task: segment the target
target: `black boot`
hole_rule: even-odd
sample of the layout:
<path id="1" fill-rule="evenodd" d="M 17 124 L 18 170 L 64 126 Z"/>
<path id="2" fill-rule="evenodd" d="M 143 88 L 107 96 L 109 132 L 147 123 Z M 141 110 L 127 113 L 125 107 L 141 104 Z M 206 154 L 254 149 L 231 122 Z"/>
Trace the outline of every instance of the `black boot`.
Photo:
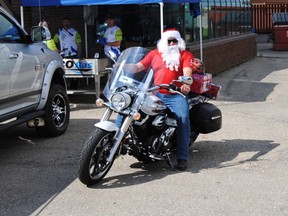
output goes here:
<path id="1" fill-rule="evenodd" d="M 177 166 L 177 170 L 181 171 L 185 171 L 187 168 L 187 160 L 182 159 L 178 159 L 177 162 L 178 162 Z"/>

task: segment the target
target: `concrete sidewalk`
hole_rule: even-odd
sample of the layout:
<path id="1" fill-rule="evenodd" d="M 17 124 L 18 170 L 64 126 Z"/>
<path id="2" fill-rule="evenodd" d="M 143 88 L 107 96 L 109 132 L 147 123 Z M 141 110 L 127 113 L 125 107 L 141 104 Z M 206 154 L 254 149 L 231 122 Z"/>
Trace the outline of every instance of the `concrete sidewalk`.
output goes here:
<path id="1" fill-rule="evenodd" d="M 270 34 L 257 34 L 257 56 L 259 57 L 263 57 L 280 58 L 287 58 L 288 56 L 288 50 L 286 51 L 279 51 L 273 50 L 273 42 L 272 38 Z"/>
<path id="2" fill-rule="evenodd" d="M 280 58 L 288 58 L 288 51 L 279 51 L 273 50 L 273 43 L 269 42 L 269 43 L 262 42 L 258 42 L 257 45 L 257 56 L 259 57 L 263 57 Z"/>

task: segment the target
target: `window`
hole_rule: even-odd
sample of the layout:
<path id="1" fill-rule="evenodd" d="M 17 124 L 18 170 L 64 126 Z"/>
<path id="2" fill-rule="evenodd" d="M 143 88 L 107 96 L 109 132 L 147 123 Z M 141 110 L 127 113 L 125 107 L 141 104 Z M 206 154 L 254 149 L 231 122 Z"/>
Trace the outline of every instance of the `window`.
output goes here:
<path id="1" fill-rule="evenodd" d="M 177 4 L 171 3 L 164 4 L 164 24 L 163 28 L 177 28 L 184 40 L 188 43 L 196 42 L 200 40 L 200 30 L 202 30 L 202 40 L 209 40 L 217 38 L 243 34 L 251 31 L 251 22 L 252 24 L 251 13 L 250 0 L 201 0 L 202 11 L 202 16 L 192 17 L 190 13 L 190 8 L 188 3 Z M 127 47 L 138 45 L 146 47 L 155 47 L 161 36 L 160 27 L 160 8 L 159 4 L 144 4 L 142 5 L 132 5 L 110 6 L 99 6 L 99 13 L 97 17 L 98 22 L 97 27 L 97 35 L 104 31 L 105 25 L 105 17 L 109 12 L 116 16 L 116 23 L 122 30 Z M 200 23 L 200 17 L 202 18 Z"/>
<path id="2" fill-rule="evenodd" d="M 0 31 L 0 42 L 3 43 L 3 42 L 8 43 L 17 43 L 22 42 L 21 38 L 21 34 L 17 28 L 17 27 L 12 24 L 8 19 L 1 14 L 0 17 L 0 24 L 1 22 Z"/>
<path id="3" fill-rule="evenodd" d="M 232 0 L 202 0 L 202 29 L 203 39 L 211 39 L 219 37 L 230 36 L 251 32 L 251 12 L 250 1 Z M 192 18 L 189 13 L 189 5 L 186 4 L 185 8 L 186 30 L 186 38 L 188 42 L 192 42 L 200 40 L 199 39 L 200 21 L 200 17 Z"/>

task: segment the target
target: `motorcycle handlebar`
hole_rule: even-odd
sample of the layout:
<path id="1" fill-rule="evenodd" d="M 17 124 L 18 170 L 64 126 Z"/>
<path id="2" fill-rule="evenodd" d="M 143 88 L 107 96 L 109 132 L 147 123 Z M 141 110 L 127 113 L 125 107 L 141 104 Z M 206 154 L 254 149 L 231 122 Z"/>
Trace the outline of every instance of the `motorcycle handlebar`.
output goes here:
<path id="1" fill-rule="evenodd" d="M 181 89 L 175 85 L 173 84 L 161 84 L 156 86 L 155 86 L 149 89 L 148 88 L 148 92 L 150 92 L 160 89 L 165 89 L 169 91 L 167 92 L 178 94 L 184 97 L 186 96 L 182 93 L 181 94 Z"/>

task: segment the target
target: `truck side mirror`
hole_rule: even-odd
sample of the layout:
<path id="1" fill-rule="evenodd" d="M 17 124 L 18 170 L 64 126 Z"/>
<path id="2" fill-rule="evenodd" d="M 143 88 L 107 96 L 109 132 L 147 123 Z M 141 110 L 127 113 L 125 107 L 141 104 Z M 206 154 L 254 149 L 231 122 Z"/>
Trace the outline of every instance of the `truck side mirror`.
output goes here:
<path id="1" fill-rule="evenodd" d="M 31 33 L 31 40 L 34 42 L 42 42 L 40 41 L 50 40 L 51 38 L 51 34 L 48 28 L 46 27 L 34 26 L 33 28 L 32 26 Z"/>

